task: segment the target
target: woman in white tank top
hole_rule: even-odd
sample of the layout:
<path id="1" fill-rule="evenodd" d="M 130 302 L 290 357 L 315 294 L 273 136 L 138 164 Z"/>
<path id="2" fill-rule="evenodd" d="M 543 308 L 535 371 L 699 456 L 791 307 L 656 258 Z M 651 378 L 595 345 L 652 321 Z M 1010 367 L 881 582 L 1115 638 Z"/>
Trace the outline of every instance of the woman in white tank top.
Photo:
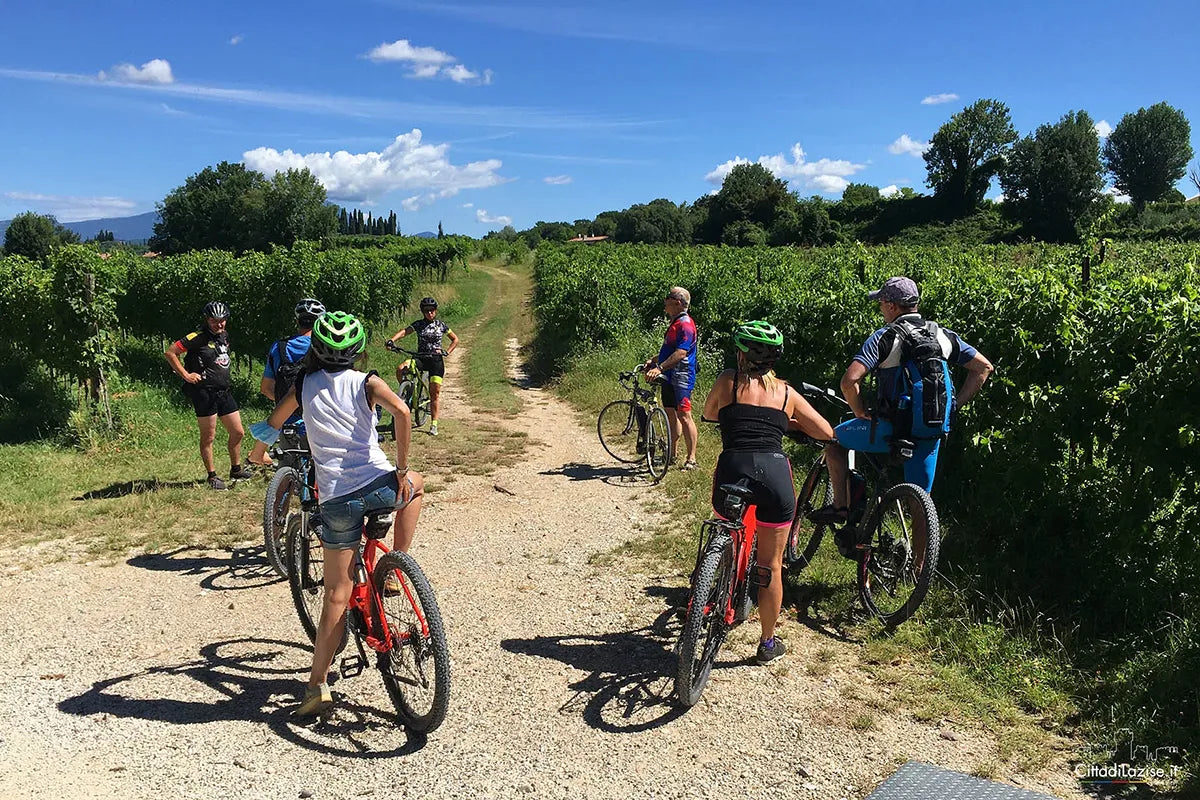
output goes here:
<path id="1" fill-rule="evenodd" d="M 304 373 L 268 419 L 267 425 L 279 429 L 296 409 L 301 408 L 315 468 L 322 523 L 317 530 L 324 549 L 324 600 L 314 648 L 313 663 L 304 699 L 295 714 L 306 717 L 324 712 L 333 704 L 326 680 L 335 651 L 343 635 L 346 613 L 353 587 L 352 569 L 367 513 L 397 509 L 393 548 L 406 553 L 411 543 L 420 512 L 424 478 L 407 468 L 411 431 L 409 408 L 376 373 L 365 374 L 351 368 L 366 346 L 366 333 L 358 319 L 344 312 L 329 312 L 316 319 Z M 380 405 L 395 417 L 397 467 L 393 468 L 377 442 L 375 406 Z"/>

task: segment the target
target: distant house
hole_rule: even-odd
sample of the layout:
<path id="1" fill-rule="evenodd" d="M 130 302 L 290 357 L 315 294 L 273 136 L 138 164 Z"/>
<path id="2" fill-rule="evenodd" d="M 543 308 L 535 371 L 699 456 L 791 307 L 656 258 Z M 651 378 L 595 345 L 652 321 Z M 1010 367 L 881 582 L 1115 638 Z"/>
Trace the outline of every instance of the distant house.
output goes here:
<path id="1" fill-rule="evenodd" d="M 606 240 L 610 238 L 609 236 L 587 236 L 581 235 L 566 241 L 570 242 L 574 242 L 588 244 L 595 244 Z"/>
<path id="2" fill-rule="evenodd" d="M 160 256 L 160 252 L 151 251 L 147 251 L 142 254 L 142 258 L 156 258 Z"/>

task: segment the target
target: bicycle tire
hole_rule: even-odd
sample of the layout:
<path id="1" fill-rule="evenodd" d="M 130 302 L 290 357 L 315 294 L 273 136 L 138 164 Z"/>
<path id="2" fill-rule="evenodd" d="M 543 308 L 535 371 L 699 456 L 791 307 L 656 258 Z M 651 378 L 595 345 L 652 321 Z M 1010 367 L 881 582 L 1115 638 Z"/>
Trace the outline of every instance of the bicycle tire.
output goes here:
<path id="1" fill-rule="evenodd" d="M 927 492 L 914 484 L 900 483 L 888 489 L 873 510 L 869 522 L 868 548 L 860 555 L 858 570 L 859 592 L 864 605 L 888 630 L 893 630 L 913 615 L 927 594 L 936 567 L 940 549 L 940 530 L 936 508 Z M 925 530 L 924 547 L 907 540 L 904 534 L 907 525 L 888 524 L 894 513 L 898 521 L 903 520 L 906 509 L 912 517 L 910 539 L 916 539 L 921 527 Z M 889 590 L 888 582 L 897 575 L 901 576 L 894 583 L 910 579 L 911 590 L 900 603 L 895 593 Z M 897 531 L 906 542 L 905 548 L 887 541 Z"/>
<path id="2" fill-rule="evenodd" d="M 414 428 L 420 428 L 428 421 L 430 414 L 430 400 L 427 388 L 423 381 L 414 381 L 413 386 L 413 403 L 410 408 L 412 412 L 412 423 Z"/>
<path id="3" fill-rule="evenodd" d="M 802 569 L 810 563 L 818 550 L 828 525 L 823 523 L 815 523 L 807 517 L 809 513 L 832 501 L 832 483 L 824 457 L 819 455 L 810 469 L 796 499 L 796 508 L 785 548 L 784 561 L 787 566 Z M 800 544 L 804 543 L 803 551 Z"/>
<path id="4" fill-rule="evenodd" d="M 673 459 L 670 423 L 665 411 L 660 407 L 655 407 L 650 411 L 647 424 L 646 441 L 646 462 L 648 470 L 654 482 L 660 481 L 666 473 Z"/>
<path id="5" fill-rule="evenodd" d="M 710 677 L 714 662 L 728 629 L 724 621 L 724 611 L 733 571 L 732 541 L 728 535 L 720 534 L 711 540 L 696 570 L 678 648 L 678 663 L 674 686 L 676 695 L 682 705 L 692 707 L 697 703 Z M 704 639 L 703 648 L 697 653 L 702 635 Z"/>
<path id="6" fill-rule="evenodd" d="M 293 603 L 303 629 L 310 642 L 315 642 L 324 596 L 323 548 L 311 525 L 306 536 L 302 535 L 303 528 L 301 515 L 306 512 L 289 514 L 287 530 L 287 550 L 289 557 L 289 582 Z M 340 653 L 347 643 L 348 635 L 345 628 L 336 652 Z M 314 553 L 320 553 L 320 558 L 314 558 Z"/>
<path id="7" fill-rule="evenodd" d="M 390 652 L 378 654 L 377 664 L 385 687 L 396 709 L 398 718 L 407 729 L 424 734 L 434 731 L 444 720 L 448 709 L 450 686 L 450 658 L 442 619 L 433 589 L 417 562 L 406 553 L 391 552 L 379 559 L 374 569 L 373 580 L 374 590 L 382 601 L 386 618 L 395 638 L 398 634 L 408 634 L 404 644 L 396 639 Z M 433 688 L 426 706 L 416 707 L 413 700 L 415 692 L 405 686 Z M 394 572 L 402 582 L 407 582 L 406 590 L 388 595 L 385 591 L 385 581 Z M 400 668 L 410 668 L 410 679 L 396 673 Z M 396 600 L 397 612 L 394 617 L 389 608 L 389 600 Z M 423 635 L 419 625 L 422 615 L 429 634 Z M 426 667 L 433 667 L 432 680 L 427 673 Z M 420 606 L 419 613 L 413 605 L 414 600 Z"/>
<path id="8" fill-rule="evenodd" d="M 645 458 L 644 453 L 638 453 L 639 446 L 637 440 L 640 435 L 637 424 L 634 403 L 630 400 L 622 399 L 610 402 L 601 409 L 597 421 L 597 432 L 601 445 L 610 456 L 623 463 L 638 463 Z M 639 447 L 645 450 L 645 441 Z"/>
<path id="9" fill-rule="evenodd" d="M 288 578 L 287 531 L 287 520 L 292 499 L 299 496 L 301 487 L 298 472 L 291 467 L 284 466 L 277 470 L 268 485 L 264 499 L 263 520 L 264 549 L 267 560 L 272 569 L 282 578 Z"/>

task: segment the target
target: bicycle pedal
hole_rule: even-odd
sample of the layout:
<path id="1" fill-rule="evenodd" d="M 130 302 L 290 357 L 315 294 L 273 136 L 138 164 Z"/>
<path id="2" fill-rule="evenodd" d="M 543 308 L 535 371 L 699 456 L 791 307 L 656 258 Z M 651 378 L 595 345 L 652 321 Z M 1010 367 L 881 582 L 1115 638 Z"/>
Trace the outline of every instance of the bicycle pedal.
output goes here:
<path id="1" fill-rule="evenodd" d="M 769 586 L 771 582 L 772 572 L 770 568 L 762 565 L 754 565 L 751 569 L 749 578 L 751 585 L 761 588 L 765 588 Z"/>
<path id="2" fill-rule="evenodd" d="M 366 660 L 360 655 L 353 654 L 342 658 L 339 671 L 342 678 L 349 678 L 354 677 L 362 673 L 366 667 Z"/>

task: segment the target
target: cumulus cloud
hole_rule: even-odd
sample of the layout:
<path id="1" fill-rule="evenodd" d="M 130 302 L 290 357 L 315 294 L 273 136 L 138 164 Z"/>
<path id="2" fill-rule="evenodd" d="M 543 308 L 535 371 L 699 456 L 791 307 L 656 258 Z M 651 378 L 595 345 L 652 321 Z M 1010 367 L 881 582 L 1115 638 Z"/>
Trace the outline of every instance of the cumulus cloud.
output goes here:
<path id="1" fill-rule="evenodd" d="M 330 197 L 359 202 L 369 201 L 395 190 L 418 190 L 418 194 L 405 199 L 401 204 L 410 211 L 466 189 L 484 188 L 504 183 L 505 179 L 496 172 L 503 164 L 497 158 L 457 165 L 452 164 L 447 156 L 450 145 L 422 143 L 422 131 L 415 128 L 411 132 L 400 135 L 382 152 L 351 153 L 346 151 L 299 154 L 289 149 L 282 152 L 264 146 L 243 153 L 246 166 L 269 175 L 289 169 L 308 168 L 325 187 Z"/>
<path id="2" fill-rule="evenodd" d="M 26 205 L 36 211 L 53 215 L 61 222 L 70 222 L 109 217 L 129 216 L 137 207 L 137 202 L 120 197 L 106 196 L 95 197 L 54 195 L 18 192 L 5 192 L 3 198 Z"/>
<path id="3" fill-rule="evenodd" d="M 941 94 L 930 95 L 921 100 L 921 104 L 926 105 L 936 105 L 954 101 L 960 98 L 956 93 L 939 93 Z"/>
<path id="4" fill-rule="evenodd" d="M 543 178 L 544 183 L 551 185 L 563 185 L 571 183 L 573 179 L 570 175 L 555 175 Z"/>
<path id="5" fill-rule="evenodd" d="M 1113 197 L 1114 201 L 1121 204 L 1127 204 L 1131 202 L 1131 196 L 1121 193 L 1114 185 L 1103 190 L 1102 193 Z"/>
<path id="6" fill-rule="evenodd" d="M 236 34 L 229 39 L 229 45 L 233 46 L 239 45 L 243 41 L 244 37 L 242 34 Z"/>
<path id="7" fill-rule="evenodd" d="M 1003 193 L 1001 193 L 994 197 L 989 198 L 992 202 L 997 203 L 1002 203 L 1005 201 L 1005 197 Z"/>
<path id="8" fill-rule="evenodd" d="M 1094 126 L 1099 138 L 1103 139 L 1109 137 L 1113 131 L 1113 127 L 1105 120 L 1101 120 L 1094 125 Z"/>
<path id="9" fill-rule="evenodd" d="M 469 202 L 461 205 L 462 208 L 473 208 L 474 204 Z"/>
<path id="10" fill-rule="evenodd" d="M 406 64 L 409 69 L 408 76 L 412 78 L 427 79 L 441 76 L 461 84 L 469 83 L 486 85 L 491 83 L 493 74 L 489 68 L 481 73 L 471 70 L 450 54 L 430 46 L 415 46 L 406 39 L 401 39 L 393 42 L 380 44 L 367 53 L 366 57 L 378 63 L 393 62 Z"/>
<path id="11" fill-rule="evenodd" d="M 900 188 L 894 184 L 880 188 L 880 197 L 887 198 L 900 194 Z"/>
<path id="12" fill-rule="evenodd" d="M 511 216 L 499 215 L 491 216 L 485 209 L 476 209 L 476 216 L 477 222 L 485 224 L 508 225 L 512 224 Z"/>
<path id="13" fill-rule="evenodd" d="M 887 147 L 890 152 L 897 155 L 906 153 L 915 157 L 921 157 L 929 147 L 929 143 L 915 140 L 910 137 L 906 134 L 903 134 Z"/>
<path id="14" fill-rule="evenodd" d="M 844 178 L 853 175 L 866 167 L 849 161 L 824 158 L 817 161 L 807 161 L 805 152 L 798 143 L 792 146 L 790 159 L 784 154 L 760 156 L 757 162 L 781 179 L 808 188 L 815 188 L 822 192 L 829 193 L 841 192 L 849 184 Z M 736 165 L 754 163 L 739 156 L 716 167 L 705 176 L 705 181 L 720 185 Z"/>
<path id="15" fill-rule="evenodd" d="M 128 63 L 123 63 L 115 65 L 110 72 L 100 71 L 97 76 L 101 80 L 109 80 L 128 83 L 155 84 L 170 84 L 174 82 L 171 66 L 166 59 L 154 59 L 145 63 L 140 68 Z"/>

